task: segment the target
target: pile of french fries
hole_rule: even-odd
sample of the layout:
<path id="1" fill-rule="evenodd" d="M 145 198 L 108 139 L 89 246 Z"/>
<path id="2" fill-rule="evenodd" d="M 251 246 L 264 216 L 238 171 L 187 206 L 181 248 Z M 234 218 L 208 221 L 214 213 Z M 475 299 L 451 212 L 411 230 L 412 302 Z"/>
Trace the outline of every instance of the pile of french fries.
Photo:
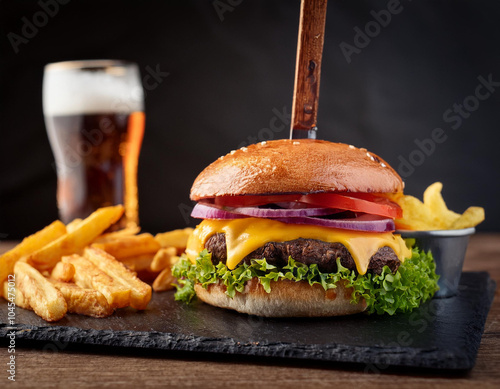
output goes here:
<path id="1" fill-rule="evenodd" d="M 67 312 L 96 317 L 108 317 L 118 308 L 131 307 L 140 310 L 146 309 L 154 291 L 162 291 L 172 289 L 175 280 L 171 272 L 171 268 L 185 249 L 186 242 L 193 229 L 187 228 L 158 234 L 154 236 L 148 233 L 139 234 L 141 228 L 135 227 L 108 233 L 103 233 L 121 218 L 124 210 L 122 205 L 98 209 L 84 220 L 77 219 L 67 225 L 58 220 L 23 240 L 18 246 L 0 256 L 0 295 L 20 307 L 31 310 L 48 322 L 60 320 Z M 8 278 L 12 273 L 15 278 L 15 288 L 9 287 Z M 151 287 L 146 281 L 154 280 Z"/>
<path id="2" fill-rule="evenodd" d="M 442 230 L 461 229 L 474 227 L 485 220 L 485 210 L 481 207 L 470 206 L 463 214 L 456 213 L 448 208 L 441 194 L 443 186 L 442 182 L 435 182 L 428 187 L 424 192 L 423 197 L 423 202 L 415 197 L 407 195 L 398 195 L 394 197 L 393 201 L 397 202 L 403 210 L 403 218 L 395 220 L 397 229 L 418 230 Z"/>

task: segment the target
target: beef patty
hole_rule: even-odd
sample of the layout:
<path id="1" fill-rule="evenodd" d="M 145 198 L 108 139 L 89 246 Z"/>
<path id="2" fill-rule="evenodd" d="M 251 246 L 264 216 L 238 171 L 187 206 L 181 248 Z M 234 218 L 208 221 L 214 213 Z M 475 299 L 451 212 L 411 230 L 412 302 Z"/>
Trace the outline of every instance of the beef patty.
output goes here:
<path id="1" fill-rule="evenodd" d="M 321 272 L 329 273 L 333 273 L 337 272 L 336 258 L 340 258 L 341 265 L 351 270 L 356 270 L 356 265 L 350 253 L 344 245 L 340 243 L 331 243 L 320 241 L 321 240 L 299 238 L 294 240 L 283 242 L 270 242 L 252 252 L 240 262 L 250 264 L 252 259 L 260 259 L 265 258 L 268 263 L 280 267 L 286 266 L 288 262 L 288 258 L 292 257 L 295 261 L 303 263 L 307 265 L 316 264 Z M 367 271 L 376 274 L 381 274 L 383 267 L 387 265 L 393 273 L 397 271 L 400 261 L 394 251 L 389 247 L 382 247 L 371 257 Z M 226 241 L 224 233 L 216 233 L 207 240 L 205 247 L 208 251 L 212 253 L 212 261 L 215 265 L 220 262 L 226 263 L 227 257 Z"/>

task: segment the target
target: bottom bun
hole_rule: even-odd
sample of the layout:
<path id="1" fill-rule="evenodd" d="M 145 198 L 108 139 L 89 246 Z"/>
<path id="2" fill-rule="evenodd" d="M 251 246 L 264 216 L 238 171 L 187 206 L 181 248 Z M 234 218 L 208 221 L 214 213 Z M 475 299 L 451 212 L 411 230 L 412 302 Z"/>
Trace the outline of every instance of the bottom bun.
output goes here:
<path id="1" fill-rule="evenodd" d="M 338 316 L 353 314 L 363 312 L 366 308 L 366 302 L 362 300 L 356 304 L 351 304 L 352 288 L 345 288 L 342 283 L 337 284 L 336 288 L 325 291 L 321 285 L 317 284 L 311 285 L 307 282 L 296 282 L 287 280 L 279 281 L 271 281 L 271 292 L 267 293 L 256 277 L 247 282 L 243 293 L 237 292 L 233 299 L 225 294 L 226 288 L 222 283 L 210 284 L 206 290 L 199 284 L 195 285 L 196 295 L 203 301 L 211 305 L 253 315 L 268 317 L 305 317 Z"/>

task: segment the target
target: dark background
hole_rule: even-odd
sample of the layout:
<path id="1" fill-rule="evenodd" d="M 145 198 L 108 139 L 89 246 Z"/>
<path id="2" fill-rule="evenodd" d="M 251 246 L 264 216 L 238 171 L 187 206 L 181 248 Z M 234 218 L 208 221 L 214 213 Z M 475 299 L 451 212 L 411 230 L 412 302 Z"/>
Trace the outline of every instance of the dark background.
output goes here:
<path id="1" fill-rule="evenodd" d="M 140 214 L 143 231 L 157 232 L 195 224 L 186 217 L 191 205 L 188 195 L 192 181 L 205 166 L 221 155 L 250 142 L 289 137 L 288 125 L 281 131 L 270 131 L 271 120 L 291 111 L 300 0 L 134 1 L 65 1 L 28 42 L 19 44 L 17 55 L 8 38 L 10 33 L 22 35 L 23 25 L 43 10 L 42 3 L 53 4 L 56 0 L 20 1 L 0 1 L 0 238 L 15 239 L 36 231 L 57 218 L 55 168 L 43 121 L 41 98 L 43 67 L 48 62 L 77 59 L 110 58 L 137 61 L 144 76 L 150 67 L 169 73 L 155 89 L 146 92 L 146 130 L 139 167 Z M 421 197 L 425 187 L 437 180 L 444 182 L 444 195 L 451 209 L 462 213 L 469 205 L 484 205 L 487 219 L 478 230 L 499 230 L 500 164 L 498 113 L 500 109 L 500 89 L 483 101 L 460 124 L 443 118 L 446 111 L 475 93 L 479 76 L 500 82 L 500 1 L 401 1 L 400 10 L 348 63 L 340 47 L 343 41 L 353 46 L 357 27 L 362 30 L 375 18 L 371 12 L 387 9 L 387 1 L 340 1 L 329 0 L 322 71 L 318 138 L 363 146 L 383 157 L 405 176 L 406 192 Z M 447 137 L 410 172 L 400 164 L 402 159 L 409 160 L 418 148 L 416 141 L 430 138 L 434 128 L 442 128 Z"/>

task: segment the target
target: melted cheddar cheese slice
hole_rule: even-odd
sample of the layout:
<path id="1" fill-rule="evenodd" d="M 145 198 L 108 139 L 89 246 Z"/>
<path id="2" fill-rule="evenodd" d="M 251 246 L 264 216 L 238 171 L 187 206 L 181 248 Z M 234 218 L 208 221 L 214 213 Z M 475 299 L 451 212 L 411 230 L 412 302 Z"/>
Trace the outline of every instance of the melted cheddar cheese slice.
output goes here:
<path id="1" fill-rule="evenodd" d="M 209 237 L 217 233 L 225 233 L 227 252 L 227 267 L 232 270 L 240 263 L 242 259 L 255 250 L 269 242 L 283 242 L 301 238 L 308 239 L 315 239 L 332 243 L 338 242 L 344 245 L 351 254 L 355 263 L 359 274 L 365 274 L 368 268 L 370 258 L 381 248 L 386 246 L 392 248 L 400 260 L 411 257 L 411 251 L 406 246 L 400 235 L 395 235 L 389 232 L 379 233 L 344 230 L 303 224 L 289 224 L 268 219 L 256 218 L 244 218 L 229 220 L 205 220 L 199 224 L 190 237 L 187 244 L 186 253 L 193 263 L 199 252 L 205 248 L 205 244 Z"/>

